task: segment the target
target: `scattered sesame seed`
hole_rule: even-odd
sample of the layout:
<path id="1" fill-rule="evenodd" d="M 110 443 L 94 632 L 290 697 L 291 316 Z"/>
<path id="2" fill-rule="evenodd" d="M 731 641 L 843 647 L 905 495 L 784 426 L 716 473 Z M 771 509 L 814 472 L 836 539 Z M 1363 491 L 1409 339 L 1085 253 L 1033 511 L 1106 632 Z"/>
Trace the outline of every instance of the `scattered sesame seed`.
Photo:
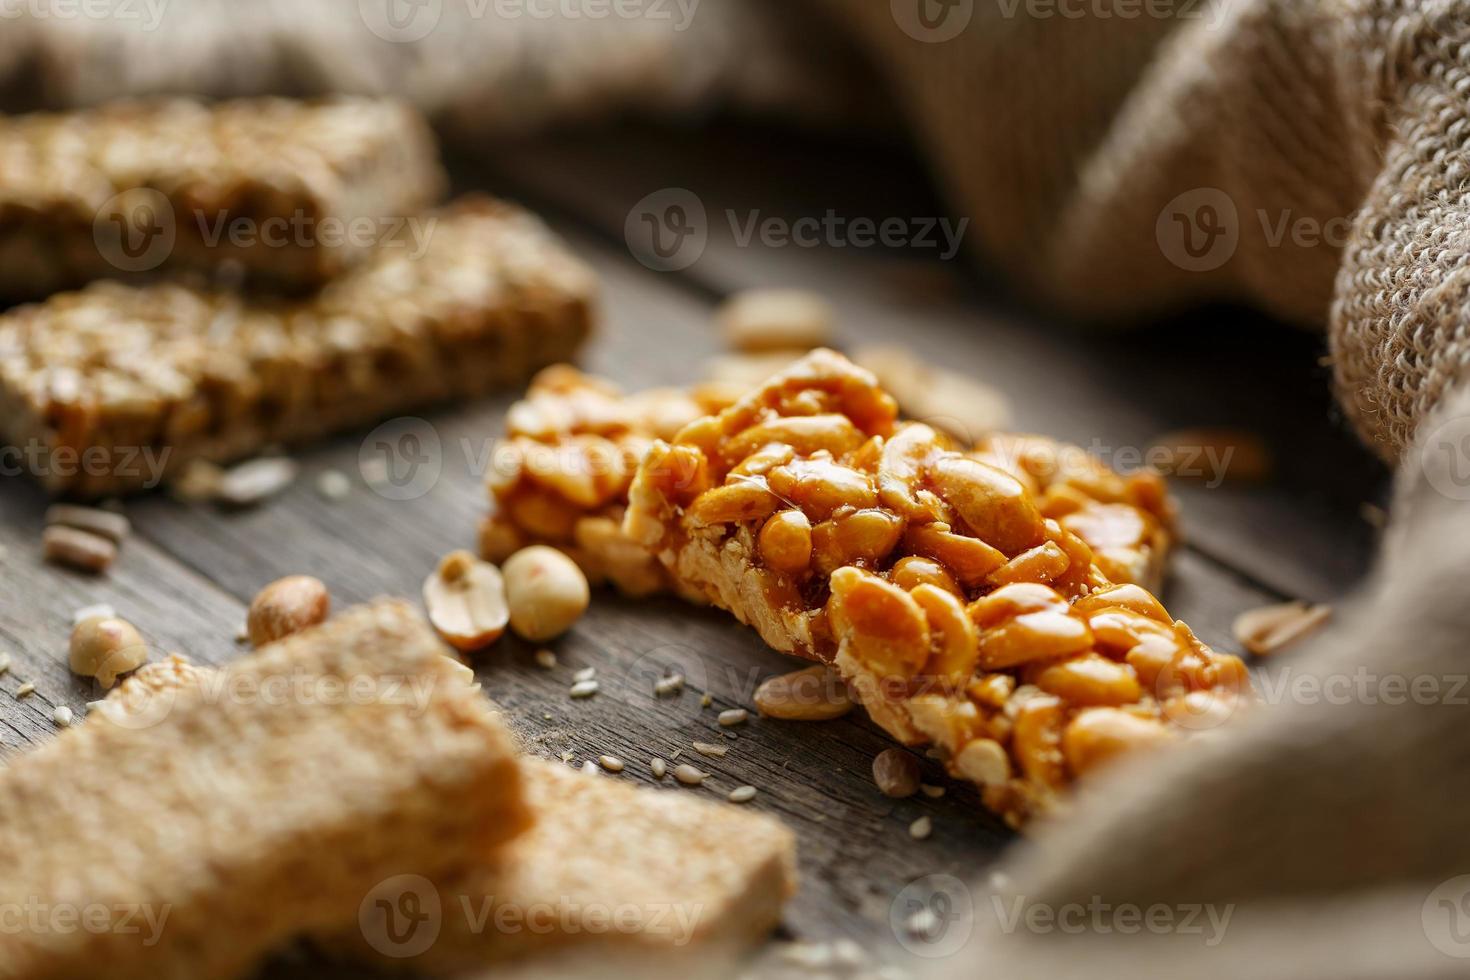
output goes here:
<path id="1" fill-rule="evenodd" d="M 834 963 L 839 966 L 854 969 L 863 966 L 867 961 L 867 953 L 858 943 L 851 939 L 843 938 L 835 941 L 832 948 Z"/>
<path id="2" fill-rule="evenodd" d="M 920 790 L 927 797 L 936 799 L 944 796 L 946 792 L 946 787 L 928 784 L 920 784 Z"/>
<path id="3" fill-rule="evenodd" d="M 59 727 L 63 728 L 68 727 L 72 724 L 74 717 L 72 710 L 68 707 L 63 705 L 55 708 L 52 715 L 54 723 Z"/>
<path id="4" fill-rule="evenodd" d="M 718 758 L 726 755 L 728 751 L 727 747 L 721 745 L 696 741 L 691 744 L 695 751 L 701 755 Z"/>
<path id="5" fill-rule="evenodd" d="M 555 668 L 558 664 L 558 659 L 554 651 L 542 648 L 536 651 L 534 655 L 535 661 L 538 666 L 544 669 L 550 670 Z"/>
<path id="6" fill-rule="evenodd" d="M 707 776 L 692 765 L 682 764 L 675 768 L 674 773 L 676 780 L 682 784 L 692 786 L 700 786 Z"/>
<path id="7" fill-rule="evenodd" d="M 718 717 L 718 723 L 724 727 L 733 727 L 745 723 L 748 718 L 748 712 L 746 709 L 737 708 L 725 710 L 721 712 Z"/>
<path id="8" fill-rule="evenodd" d="M 709 693 L 705 693 L 701 699 L 701 707 L 710 707 L 713 702 L 713 698 Z"/>
<path id="9" fill-rule="evenodd" d="M 785 945 L 780 952 L 781 959 L 786 963 L 793 966 L 822 970 L 830 968 L 832 960 L 832 948 L 824 943 L 791 943 Z"/>
<path id="10" fill-rule="evenodd" d="M 7 653 L 0 652 L 0 675 L 2 675 L 9 671 L 12 663 L 11 656 Z"/>
<path id="11" fill-rule="evenodd" d="M 340 471 L 329 469 L 319 474 L 316 483 L 316 488 L 318 492 L 324 499 L 335 502 L 345 499 L 351 493 L 351 480 Z"/>
<path id="12" fill-rule="evenodd" d="M 609 772 L 615 773 L 619 773 L 623 771 L 625 767 L 624 763 L 618 758 L 608 755 L 601 755 L 598 759 L 598 763 L 601 767 Z"/>
<path id="13" fill-rule="evenodd" d="M 931 909 L 926 907 L 918 910 L 905 921 L 905 930 L 915 936 L 924 936 L 933 935 L 942 924 L 937 914 Z"/>
<path id="14" fill-rule="evenodd" d="M 560 754 L 560 758 L 563 763 L 570 763 L 575 753 L 571 750 L 565 750 Z"/>
<path id="15" fill-rule="evenodd" d="M 575 699 L 590 698 L 598 692 L 599 686 L 595 680 L 583 680 L 576 683 L 570 688 L 570 696 Z"/>
<path id="16" fill-rule="evenodd" d="M 596 774 L 599 772 L 597 764 L 590 760 L 582 762 L 581 771 L 585 774 Z"/>
<path id="17" fill-rule="evenodd" d="M 926 816 L 922 816 L 914 821 L 909 828 L 909 833 L 912 838 L 916 840 L 925 840 L 932 834 L 932 821 L 930 817 Z"/>
<path id="18" fill-rule="evenodd" d="M 596 671 L 595 667 L 588 667 L 579 670 L 574 673 L 573 678 L 574 682 L 579 682 L 590 681 L 595 677 Z"/>
<path id="19" fill-rule="evenodd" d="M 653 775 L 657 779 L 663 779 L 667 772 L 667 764 L 662 758 L 654 757 L 650 762 L 650 769 Z"/>
<path id="20" fill-rule="evenodd" d="M 542 716 L 542 720 L 547 721 L 553 720 L 552 714 L 548 712 L 543 712 Z"/>
<path id="21" fill-rule="evenodd" d="M 661 678 L 655 682 L 653 689 L 655 696 L 661 697 L 674 695 L 683 690 L 685 679 L 682 674 L 674 673 Z"/>
<path id="22" fill-rule="evenodd" d="M 14 695 L 16 699 L 21 699 L 33 694 L 36 688 L 34 684 L 29 682 L 24 682 L 17 690 Z"/>
<path id="23" fill-rule="evenodd" d="M 728 800 L 733 803 L 744 803 L 749 801 L 754 798 L 757 792 L 756 787 L 749 785 L 745 785 L 732 790 L 728 795 Z"/>

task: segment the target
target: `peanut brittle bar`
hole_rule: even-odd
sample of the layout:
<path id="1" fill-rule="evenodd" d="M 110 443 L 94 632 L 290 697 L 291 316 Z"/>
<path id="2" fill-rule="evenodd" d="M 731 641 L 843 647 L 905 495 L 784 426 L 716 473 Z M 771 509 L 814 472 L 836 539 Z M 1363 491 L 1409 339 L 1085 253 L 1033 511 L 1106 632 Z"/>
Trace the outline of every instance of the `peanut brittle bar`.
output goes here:
<path id="1" fill-rule="evenodd" d="M 121 103 L 65 114 L 40 113 L 0 119 L 0 294 L 11 300 L 35 299 L 94 280 L 164 269 L 216 270 L 227 263 L 251 276 L 288 287 L 316 286 L 338 275 L 368 252 L 372 239 L 437 201 L 445 184 L 432 134 L 414 109 L 390 100 L 349 99 L 315 102 L 255 98 L 210 106 L 186 100 Z"/>
<path id="2" fill-rule="evenodd" d="M 658 555 L 677 579 L 756 628 L 773 648 L 833 664 L 877 722 L 905 745 L 937 745 L 952 773 L 979 784 L 985 804 L 1015 826 L 1056 806 L 1069 782 L 1127 749 L 1165 741 L 1227 715 L 1250 682 L 1240 659 L 1211 651 L 1139 584 L 1112 582 L 1081 532 L 1108 525 L 1107 548 L 1145 546 L 1163 509 L 1163 489 L 1152 473 L 1123 478 L 1099 468 L 1094 497 L 1047 467 L 1026 479 L 991 463 L 1018 445 L 995 439 L 975 453 L 957 451 L 929 425 L 897 422 L 895 404 L 870 375 L 831 351 L 816 351 L 721 413 L 687 425 L 672 442 L 655 442 L 631 484 L 624 532 Z M 1108 563 L 1126 572 L 1141 566 L 1116 552 Z M 1119 529 L 1131 520 L 1142 525 L 1136 535 Z M 1136 512 L 1126 518 L 1109 509 L 1120 505 Z"/>
<path id="3" fill-rule="evenodd" d="M 142 487 L 196 459 L 227 462 L 274 443 L 297 443 L 446 399 L 478 395 L 571 356 L 591 329 L 596 279 L 536 218 L 510 205 L 472 196 L 434 215 L 432 230 L 422 253 L 385 242 L 370 258 L 304 302 L 270 303 L 247 300 L 235 293 L 161 284 L 138 288 L 105 282 L 0 316 L 0 441 L 24 448 L 32 471 L 54 491 L 93 497 Z"/>
<path id="4" fill-rule="evenodd" d="M 0 964 L 16 976 L 36 977 L 203 978 L 240 976 L 271 950 L 301 933 L 342 928 L 357 917 L 362 897 L 406 863 L 435 875 L 478 855 L 486 859 L 530 822 L 513 742 L 476 689 L 465 683 L 422 618 L 404 603 L 381 600 L 267 647 L 217 673 L 170 661 L 122 685 L 85 722 L 0 771 L 0 898 L 8 908 L 34 909 L 24 928 L 0 930 Z M 54 917 L 55 909 L 73 913 L 72 928 Z"/>
<path id="5" fill-rule="evenodd" d="M 633 472 L 656 440 L 670 441 L 687 424 L 731 406 L 744 391 L 727 384 L 704 384 L 689 389 L 659 388 L 628 395 L 610 382 L 559 364 L 541 372 L 508 415 L 506 439 L 495 455 L 488 483 L 494 509 L 481 525 L 480 548 L 485 559 L 498 562 L 530 543 L 552 544 L 571 554 L 595 584 L 606 580 L 633 597 L 678 589 L 662 564 L 621 531 Z M 1111 582 L 1137 583 L 1157 592 L 1174 538 L 1174 506 L 1157 475 L 1147 472 L 1124 478 L 1079 447 L 1038 436 L 996 434 L 982 438 L 972 455 L 1011 474 L 1035 497 L 1046 516 L 1055 518 L 1093 548 L 1093 559 Z"/>
<path id="6" fill-rule="evenodd" d="M 675 584 L 655 557 L 621 533 L 628 489 L 639 462 L 657 439 L 671 439 L 687 424 L 732 404 L 735 395 L 720 385 L 706 385 L 688 389 L 661 388 L 627 395 L 610 382 L 583 373 L 568 365 L 554 365 L 537 374 L 524 398 L 508 412 L 506 437 L 495 453 L 487 482 L 496 509 L 481 524 L 480 549 L 485 559 L 498 562 L 530 543 L 555 545 L 576 560 L 593 584 L 608 582 L 634 597 L 675 590 Z"/>

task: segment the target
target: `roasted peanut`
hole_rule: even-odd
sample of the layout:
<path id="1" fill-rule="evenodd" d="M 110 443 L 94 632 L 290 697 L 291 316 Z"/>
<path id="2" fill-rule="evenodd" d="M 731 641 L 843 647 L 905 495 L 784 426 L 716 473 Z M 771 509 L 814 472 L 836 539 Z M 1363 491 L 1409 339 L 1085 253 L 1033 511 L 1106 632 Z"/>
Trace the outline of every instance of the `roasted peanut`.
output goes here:
<path id="1" fill-rule="evenodd" d="M 874 759 L 872 769 L 875 784 L 884 795 L 896 799 L 906 798 L 914 795 L 918 790 L 920 779 L 920 766 L 917 759 L 910 753 L 900 749 L 890 748 L 882 751 Z"/>
<path id="2" fill-rule="evenodd" d="M 69 652 L 69 666 L 72 671 L 80 676 L 95 677 L 104 689 L 111 688 L 119 676 L 139 668 L 147 661 L 148 650 L 138 631 L 130 624 L 116 617 L 91 617 L 78 623 L 71 634 Z"/>
<path id="3" fill-rule="evenodd" d="M 469 551 L 455 551 L 446 556 L 424 583 L 423 595 L 430 622 L 444 639 L 457 650 L 469 652 L 489 646 L 502 635 L 509 619 L 506 591 L 501 573 L 494 565 L 476 559 Z"/>
<path id="4" fill-rule="evenodd" d="M 941 498 L 954 508 L 960 518 L 977 537 L 1008 555 L 1015 555 L 1042 542 L 1044 531 L 1041 516 L 1031 496 L 1015 477 L 999 469 L 969 458 L 943 455 L 927 468 Z"/>
<path id="5" fill-rule="evenodd" d="M 787 573 L 798 573 L 806 570 L 810 564 L 813 551 L 813 529 L 807 517 L 800 510 L 787 510 L 774 515 L 763 526 L 758 537 L 758 547 L 763 561 L 774 570 Z"/>
<path id="6" fill-rule="evenodd" d="M 247 614 L 247 634 L 252 645 L 260 647 L 325 621 L 329 615 L 330 599 L 325 585 L 314 577 L 299 575 L 279 579 L 263 588 L 253 599 Z"/>
<path id="7" fill-rule="evenodd" d="M 829 303 L 819 295 L 804 290 L 790 289 L 750 289 L 732 296 L 719 310 L 717 317 L 727 343 L 735 350 L 750 352 L 780 350 L 802 351 L 829 344 L 833 330 L 834 314 Z"/>
<path id="8" fill-rule="evenodd" d="M 1171 737 L 1163 723 L 1114 708 L 1094 708 L 1080 712 L 1064 732 L 1062 743 L 1067 763 L 1074 774 L 1082 775 L 1115 758 L 1139 748 L 1145 748 L 1167 742 Z"/>
<path id="9" fill-rule="evenodd" d="M 590 589 L 585 575 L 571 559 L 555 549 L 540 545 L 534 545 L 514 554 L 504 565 L 505 594 L 511 628 L 519 635 L 534 642 L 547 641 L 563 634 L 582 616 L 590 602 Z"/>
<path id="10" fill-rule="evenodd" d="M 767 679 L 757 689 L 754 696 L 756 706 L 762 715 L 778 719 L 815 721 L 835 719 L 848 713 L 854 705 L 842 680 L 826 666 L 818 665 Z"/>

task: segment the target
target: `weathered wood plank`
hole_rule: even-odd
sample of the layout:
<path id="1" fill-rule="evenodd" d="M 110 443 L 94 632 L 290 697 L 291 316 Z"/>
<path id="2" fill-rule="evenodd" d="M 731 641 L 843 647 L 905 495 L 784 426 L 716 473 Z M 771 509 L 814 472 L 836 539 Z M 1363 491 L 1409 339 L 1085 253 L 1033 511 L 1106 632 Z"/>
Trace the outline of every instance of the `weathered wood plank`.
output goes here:
<path id="1" fill-rule="evenodd" d="M 942 799 L 887 800 L 871 785 L 870 760 L 891 741 L 859 714 L 818 726 L 755 719 L 727 739 L 714 720 L 723 707 L 748 707 L 759 679 L 795 667 L 723 614 L 668 600 L 639 603 L 599 594 L 586 618 L 554 647 L 562 663 L 550 672 L 534 665 L 534 647 L 510 637 L 476 661 L 477 674 L 532 753 L 578 762 L 609 752 L 628 761 L 624 777 L 670 792 L 698 792 L 713 800 L 740 783 L 760 787 L 752 807 L 779 815 L 799 833 L 803 889 L 787 916 L 791 932 L 804 938 L 869 937 L 885 928 L 889 905 L 905 882 L 936 871 L 971 876 L 1001 854 L 1013 838 L 980 809 L 974 791 L 946 780 L 936 763 L 924 760 L 925 779 L 951 787 Z M 1222 422 L 1280 411 L 1275 391 L 1253 391 L 1241 378 L 1280 388 L 1297 375 L 1261 365 L 1246 375 L 1210 370 L 1201 381 L 1182 366 L 1191 342 L 1179 330 L 1145 338 L 1077 340 L 1038 331 L 1034 322 L 979 305 L 956 266 L 817 251 L 734 254 L 749 267 L 710 260 L 691 277 L 654 274 L 616 247 L 631 182 L 605 151 L 589 152 L 591 169 L 574 159 L 583 149 L 575 141 L 549 149 L 506 150 L 496 162 L 517 184 L 572 214 L 555 222 L 605 279 L 607 324 L 588 353 L 587 365 L 631 388 L 688 381 L 695 363 L 720 349 L 709 319 L 714 298 L 747 282 L 785 281 L 830 291 L 843 311 L 845 340 L 863 342 L 899 338 L 925 355 L 1007 388 L 1023 425 L 1086 442 L 1094 436 L 1116 446 L 1134 445 L 1160 429 L 1162 419 Z M 233 641 L 247 601 L 262 584 L 284 574 L 312 573 L 327 582 L 339 606 L 384 593 L 417 596 L 422 580 L 446 550 L 474 546 L 476 522 L 487 507 L 480 477 L 512 394 L 424 415 L 439 444 L 440 475 L 422 496 L 394 500 L 366 486 L 358 467 L 368 432 L 352 433 L 299 454 L 304 476 L 289 492 L 257 509 L 232 513 L 152 495 L 127 503 L 138 531 L 111 577 L 92 581 L 39 565 L 42 497 L 32 486 L 12 480 L 0 484 L 0 545 L 6 546 L 0 636 L 45 695 L 77 707 L 96 694 L 66 672 L 63 647 L 75 607 L 109 601 L 162 649 L 180 649 L 210 663 L 241 654 Z M 1285 592 L 1331 591 L 1360 574 L 1365 554 L 1342 529 L 1337 509 L 1313 519 L 1298 498 L 1231 490 L 1189 495 L 1187 516 L 1203 551 L 1181 553 L 1167 596 L 1171 609 L 1210 642 L 1227 647 L 1233 614 Z M 51 700 L 19 705 L 0 692 L 0 750 L 48 736 Z M 732 169 L 689 147 L 672 164 L 628 142 L 635 177 L 677 172 L 691 183 Z M 691 790 L 653 781 L 646 760 L 676 752 L 713 774 L 709 789 Z M 1218 519 L 1229 540 L 1251 521 L 1282 563 L 1277 570 L 1202 533 Z M 747 182 L 794 173 L 811 208 L 813 162 L 756 165 L 754 156 L 731 152 Z M 655 666 L 677 662 L 692 681 L 679 699 L 657 700 L 650 691 Z M 350 475 L 354 489 L 344 502 L 325 501 L 314 489 L 315 476 L 329 468 Z M 567 697 L 573 670 L 594 666 L 604 689 L 588 702 Z M 906 214 L 914 195 L 892 184 L 862 214 Z M 934 818 L 934 837 L 913 842 L 905 829 L 920 814 Z M 692 741 L 723 742 L 730 751 L 718 760 L 694 755 Z M 1314 561 L 1323 567 L 1311 579 L 1301 569 Z M 1314 454 L 1291 466 L 1323 466 Z M 19 666 L 0 691 L 16 687 Z M 1322 532 L 1297 527 L 1315 519 Z M 1217 553 L 1240 573 L 1206 556 Z"/>
<path id="2" fill-rule="evenodd" d="M 0 480 L 0 650 L 11 653 L 13 668 L 0 679 L 0 757 L 51 736 L 55 729 L 51 716 L 54 708 L 65 704 L 81 719 L 87 702 L 104 696 L 100 687 L 90 680 L 74 676 L 67 667 L 67 649 L 74 611 L 103 602 L 139 627 L 155 658 L 178 651 L 201 663 L 222 663 L 236 653 L 232 639 L 245 614 L 240 603 L 136 534 L 124 542 L 114 568 L 105 577 L 82 574 L 42 563 L 40 542 L 46 499 L 37 487 L 16 477 Z M 13 694 L 25 681 L 36 684 L 35 694 L 17 701 Z"/>

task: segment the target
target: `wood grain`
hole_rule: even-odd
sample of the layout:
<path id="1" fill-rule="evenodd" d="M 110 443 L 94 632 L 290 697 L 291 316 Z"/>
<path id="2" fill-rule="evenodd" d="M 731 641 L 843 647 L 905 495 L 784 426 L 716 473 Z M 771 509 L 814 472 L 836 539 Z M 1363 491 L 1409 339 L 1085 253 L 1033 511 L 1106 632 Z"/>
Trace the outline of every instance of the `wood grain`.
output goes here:
<path id="1" fill-rule="evenodd" d="M 925 356 L 999 385 L 1013 398 L 1021 425 L 1080 441 L 1130 447 L 1167 428 L 1203 421 L 1261 425 L 1283 451 L 1282 482 L 1262 489 L 1185 491 L 1187 526 L 1196 545 L 1180 554 L 1165 599 L 1209 642 L 1230 649 L 1229 626 L 1235 612 L 1288 594 L 1330 598 L 1350 586 L 1366 569 L 1371 539 L 1356 522 L 1357 501 L 1376 493 L 1380 475 L 1334 435 L 1308 361 L 1315 339 L 1273 331 L 1281 362 L 1261 363 L 1261 326 L 1159 329 L 1143 337 L 1086 339 L 997 299 L 957 265 L 923 255 L 861 254 L 836 248 L 759 250 L 717 240 L 687 273 L 661 274 L 642 266 L 621 243 L 622 220 L 637 197 L 676 179 L 696 188 L 711 208 L 760 206 L 766 214 L 819 213 L 832 206 L 900 216 L 934 210 L 910 165 L 876 152 L 863 168 L 846 145 L 773 150 L 784 136 L 737 129 L 695 139 L 626 135 L 497 148 L 487 163 L 459 162 L 460 184 L 516 193 L 540 207 L 604 278 L 605 327 L 588 350 L 586 364 L 630 388 L 685 381 L 720 346 L 710 321 L 714 304 L 731 290 L 756 283 L 812 284 L 837 300 L 846 343 L 900 340 Z M 933 761 L 922 760 L 925 780 L 950 787 L 941 799 L 887 800 L 871 784 L 870 760 L 891 741 L 858 713 L 825 725 L 754 719 L 728 737 L 714 722 L 719 709 L 747 707 L 761 678 L 796 667 L 723 614 L 669 600 L 634 602 L 599 593 L 587 618 L 554 646 L 561 663 L 554 671 L 535 666 L 533 646 L 509 638 L 475 661 L 476 673 L 531 752 L 576 763 L 609 752 L 629 763 L 622 776 L 665 792 L 694 792 L 716 801 L 737 784 L 760 788 L 751 807 L 780 816 L 799 834 L 802 888 L 787 917 L 788 935 L 817 940 L 887 936 L 889 907 L 903 884 L 935 871 L 971 877 L 1002 854 L 1014 838 L 981 809 L 973 789 L 950 782 Z M 43 496 L 18 478 L 0 481 L 0 546 L 4 546 L 0 641 L 16 661 L 0 682 L 0 752 L 50 737 L 52 705 L 80 707 L 99 693 L 64 667 L 66 636 L 76 607 L 108 601 L 161 651 L 177 649 L 210 664 L 242 654 L 234 639 L 250 596 L 263 584 L 285 574 L 312 573 L 327 582 L 338 607 L 384 593 L 417 597 L 423 579 L 446 550 L 472 546 L 484 508 L 483 467 L 513 394 L 478 403 L 425 414 L 419 430 L 437 440 L 438 479 L 420 496 L 394 500 L 366 485 L 358 463 L 378 452 L 368 431 L 352 433 L 298 454 L 303 477 L 283 495 L 251 511 L 227 512 L 154 494 L 127 502 L 136 530 L 110 576 L 89 579 L 39 562 Z M 654 781 L 646 761 L 677 755 L 712 774 L 708 788 L 692 790 Z M 650 685 L 659 666 L 677 662 L 691 683 L 678 699 L 654 699 Z M 349 475 L 353 488 L 345 501 L 329 501 L 315 491 L 315 478 L 328 469 Z M 586 702 L 567 697 L 574 669 L 594 666 L 603 690 Z M 905 829 L 921 814 L 934 819 L 934 836 L 919 843 Z M 693 741 L 723 742 L 725 758 L 696 757 Z M 37 695 L 18 703 L 10 695 L 23 679 L 37 683 Z M 1234 336 L 1240 350 L 1213 346 Z"/>

